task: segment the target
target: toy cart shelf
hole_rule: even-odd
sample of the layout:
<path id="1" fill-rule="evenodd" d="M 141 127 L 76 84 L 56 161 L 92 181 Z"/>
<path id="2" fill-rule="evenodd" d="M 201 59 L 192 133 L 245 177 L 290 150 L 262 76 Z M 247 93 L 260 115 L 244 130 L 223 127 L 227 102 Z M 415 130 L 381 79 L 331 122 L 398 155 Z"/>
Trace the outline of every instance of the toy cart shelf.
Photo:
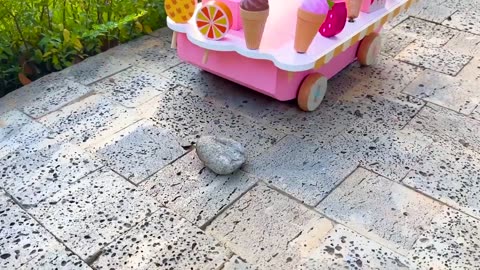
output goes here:
<path id="1" fill-rule="evenodd" d="M 197 28 L 195 22 L 195 16 L 187 24 L 178 24 L 167 18 L 168 27 L 177 33 L 176 43 L 177 53 L 181 59 L 207 71 L 282 101 L 291 100 L 297 98 L 300 108 L 306 111 L 313 111 L 320 105 L 327 89 L 327 80 L 336 74 L 357 59 L 364 65 L 374 64 L 380 52 L 381 42 L 378 33 L 385 23 L 410 7 L 415 0 L 387 0 L 384 8 L 371 13 L 361 13 L 354 23 L 347 23 L 342 32 L 333 38 L 326 38 L 318 33 L 306 54 L 298 54 L 294 49 L 294 41 L 296 22 L 296 12 L 302 1 L 297 0 L 271 1 L 269 15 L 260 47 L 257 51 L 246 48 L 243 30 L 230 30 L 224 39 L 216 41 L 204 38 Z"/>

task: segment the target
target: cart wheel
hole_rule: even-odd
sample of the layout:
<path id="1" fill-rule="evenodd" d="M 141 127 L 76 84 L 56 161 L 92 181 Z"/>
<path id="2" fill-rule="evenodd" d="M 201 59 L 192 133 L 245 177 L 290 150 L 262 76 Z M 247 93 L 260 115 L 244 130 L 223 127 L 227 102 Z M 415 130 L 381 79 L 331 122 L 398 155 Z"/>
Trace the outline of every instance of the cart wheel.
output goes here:
<path id="1" fill-rule="evenodd" d="M 366 37 L 362 40 L 357 53 L 358 60 L 362 65 L 366 66 L 375 65 L 378 61 L 381 49 L 381 36 L 377 33 L 372 33 Z"/>
<path id="2" fill-rule="evenodd" d="M 314 73 L 307 76 L 302 83 L 300 87 L 297 100 L 299 107 L 303 110 L 308 112 L 313 111 L 318 108 L 325 96 L 327 88 L 327 78 L 322 75 L 318 73 Z"/>

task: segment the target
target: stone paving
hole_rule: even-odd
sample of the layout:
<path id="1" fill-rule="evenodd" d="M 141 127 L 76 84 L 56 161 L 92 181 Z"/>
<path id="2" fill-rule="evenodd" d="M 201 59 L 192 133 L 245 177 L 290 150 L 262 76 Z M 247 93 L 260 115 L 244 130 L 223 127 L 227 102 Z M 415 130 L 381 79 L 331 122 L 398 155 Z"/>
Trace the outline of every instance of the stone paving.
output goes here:
<path id="1" fill-rule="evenodd" d="M 314 113 L 301 113 L 293 102 L 282 103 L 200 70 L 179 60 L 170 46 L 171 31 L 163 29 L 108 51 L 58 73 L 49 75 L 0 99 L 0 269 L 222 269 L 226 270 L 271 269 L 480 269 L 480 59 L 480 2 L 473 0 L 425 0 L 387 25 L 384 34 L 384 51 L 376 67 L 361 67 L 355 62 L 329 81 L 329 91 L 320 108 Z M 248 151 L 248 160 L 241 170 L 230 176 L 219 176 L 205 168 L 196 155 L 193 145 L 202 134 L 228 136 L 242 142 Z"/>

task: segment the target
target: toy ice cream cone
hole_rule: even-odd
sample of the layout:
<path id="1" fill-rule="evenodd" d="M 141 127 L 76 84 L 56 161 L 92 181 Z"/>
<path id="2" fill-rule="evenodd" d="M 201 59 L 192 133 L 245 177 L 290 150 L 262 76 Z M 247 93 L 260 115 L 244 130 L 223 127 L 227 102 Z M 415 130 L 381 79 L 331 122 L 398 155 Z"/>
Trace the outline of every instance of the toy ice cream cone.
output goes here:
<path id="1" fill-rule="evenodd" d="M 266 22 L 269 15 L 269 9 L 268 0 L 242 0 L 240 12 L 243 24 L 243 28 L 245 36 L 246 45 L 248 49 L 254 50 L 259 48 L 262 38 Z"/>
<path id="2" fill-rule="evenodd" d="M 362 0 L 346 0 L 349 22 L 354 22 L 355 20 L 359 15 L 362 4 Z"/>
<path id="3" fill-rule="evenodd" d="M 308 49 L 319 30 L 322 24 L 325 20 L 329 9 L 328 4 L 325 0 L 306 0 L 298 10 L 297 15 L 297 21 L 295 38 L 295 42 L 294 46 L 296 51 L 300 53 L 305 53 Z"/>

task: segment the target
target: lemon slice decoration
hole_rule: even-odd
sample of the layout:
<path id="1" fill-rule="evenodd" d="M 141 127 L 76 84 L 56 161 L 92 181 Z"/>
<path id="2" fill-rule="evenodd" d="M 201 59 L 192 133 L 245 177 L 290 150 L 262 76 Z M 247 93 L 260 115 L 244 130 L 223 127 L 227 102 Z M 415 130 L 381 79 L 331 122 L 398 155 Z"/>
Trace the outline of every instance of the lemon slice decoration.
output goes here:
<path id="1" fill-rule="evenodd" d="M 230 10 L 227 5 L 219 1 L 210 1 L 203 6 L 198 12 L 196 16 L 196 23 L 199 30 L 202 35 L 206 38 L 212 40 L 218 40 L 224 38 L 231 27 L 232 21 L 232 14 Z"/>

